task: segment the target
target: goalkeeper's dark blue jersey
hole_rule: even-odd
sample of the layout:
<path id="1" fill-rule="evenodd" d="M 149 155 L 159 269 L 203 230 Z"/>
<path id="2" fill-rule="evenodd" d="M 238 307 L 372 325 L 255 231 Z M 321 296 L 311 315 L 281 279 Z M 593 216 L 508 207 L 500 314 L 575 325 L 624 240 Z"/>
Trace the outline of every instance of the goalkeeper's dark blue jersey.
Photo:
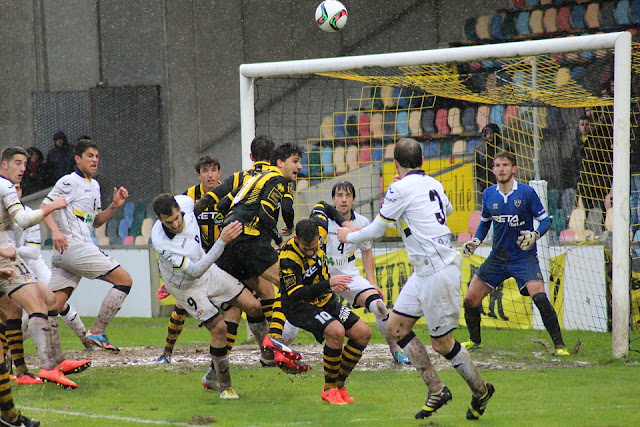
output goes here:
<path id="1" fill-rule="evenodd" d="M 541 223 L 538 229 L 541 235 L 545 234 L 550 224 L 550 219 L 537 194 L 533 188 L 525 184 L 520 183 L 514 180 L 512 191 L 507 194 L 500 193 L 497 184 L 488 188 L 483 191 L 481 222 L 475 234 L 476 239 L 484 240 L 492 222 L 493 225 L 493 243 L 490 257 L 500 260 L 511 261 L 533 257 L 537 255 L 535 244 L 531 249 L 524 251 L 518 246 L 517 240 L 522 230 L 534 231 L 533 222 L 534 218 Z"/>

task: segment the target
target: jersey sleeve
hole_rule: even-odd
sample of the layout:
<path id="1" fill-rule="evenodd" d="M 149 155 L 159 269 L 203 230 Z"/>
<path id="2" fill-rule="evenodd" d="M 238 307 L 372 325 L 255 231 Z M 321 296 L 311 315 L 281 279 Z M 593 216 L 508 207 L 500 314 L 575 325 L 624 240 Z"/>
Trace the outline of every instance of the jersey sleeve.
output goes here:
<path id="1" fill-rule="evenodd" d="M 2 185 L 1 192 L 2 201 L 9 214 L 12 215 L 19 210 L 25 209 L 24 208 L 17 194 L 17 192 L 13 184 L 8 181 L 3 179 Z"/>
<path id="2" fill-rule="evenodd" d="M 71 180 L 69 176 L 62 176 L 56 183 L 52 189 L 45 198 L 42 203 L 47 204 L 52 202 L 59 197 L 64 197 L 68 204 L 74 200 L 72 186 Z M 96 209 L 98 212 L 101 210 L 101 206 Z"/>
<path id="3" fill-rule="evenodd" d="M 288 229 L 293 229 L 294 225 L 294 220 L 295 214 L 293 205 L 294 201 L 293 194 L 294 189 L 293 187 L 293 183 L 289 183 L 286 193 L 283 196 L 281 202 L 282 217 L 285 224 Z"/>
<path id="4" fill-rule="evenodd" d="M 357 244 L 358 249 L 362 251 L 364 251 L 372 249 L 372 243 L 374 243 L 370 240 L 368 241 L 362 242 Z M 370 221 L 366 218 L 362 216 L 358 225 L 360 228 L 364 228 L 370 224 Z"/>
<path id="5" fill-rule="evenodd" d="M 161 244 L 157 246 L 153 245 L 158 253 L 159 257 L 161 258 L 175 269 L 179 270 L 183 270 L 187 268 L 192 263 L 187 257 L 177 254 L 173 252 L 167 248 L 163 248 Z"/>
<path id="6" fill-rule="evenodd" d="M 406 201 L 399 190 L 392 183 L 386 192 L 383 204 L 379 212 L 378 218 L 382 219 L 389 226 L 394 225 L 404 212 L 406 207 Z"/>

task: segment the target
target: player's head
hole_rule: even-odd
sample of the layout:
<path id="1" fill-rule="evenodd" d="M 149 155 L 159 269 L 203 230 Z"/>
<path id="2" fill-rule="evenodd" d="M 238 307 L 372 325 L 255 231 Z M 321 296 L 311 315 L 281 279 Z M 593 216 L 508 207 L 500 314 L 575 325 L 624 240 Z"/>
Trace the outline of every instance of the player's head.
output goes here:
<path id="1" fill-rule="evenodd" d="M 483 128 L 481 133 L 485 140 L 493 142 L 495 137 L 499 135 L 500 135 L 500 129 L 498 125 L 493 123 L 489 123 Z"/>
<path id="2" fill-rule="evenodd" d="M 415 139 L 409 138 L 403 138 L 398 141 L 394 149 L 394 159 L 400 167 L 411 169 L 421 168 L 423 161 L 422 151 L 419 143 Z"/>
<path id="3" fill-rule="evenodd" d="M 317 222 L 312 219 L 305 219 L 298 222 L 295 227 L 296 233 L 294 238 L 297 245 L 306 256 L 310 258 L 315 256 L 319 247 L 319 231 Z"/>
<path id="4" fill-rule="evenodd" d="M 26 169 L 28 154 L 22 147 L 7 147 L 2 151 L 1 158 L 1 174 L 15 184 L 15 183 L 20 183 Z"/>
<path id="5" fill-rule="evenodd" d="M 496 177 L 496 181 L 499 183 L 506 183 L 510 181 L 517 171 L 517 167 L 516 158 L 514 154 L 510 152 L 506 151 L 499 151 L 494 157 L 494 161 L 493 172 Z"/>
<path id="6" fill-rule="evenodd" d="M 99 152 L 97 144 L 93 140 L 85 139 L 81 139 L 76 144 L 74 149 L 76 166 L 86 177 L 90 177 L 97 173 L 99 158 Z"/>
<path id="7" fill-rule="evenodd" d="M 253 140 L 250 147 L 251 153 L 251 157 L 252 161 L 256 162 L 261 161 L 269 161 L 275 146 L 275 143 L 267 136 L 262 135 L 260 136 L 256 136 Z"/>
<path id="8" fill-rule="evenodd" d="M 581 117 L 580 117 L 578 125 L 578 131 L 581 136 L 585 136 L 590 134 L 590 129 L 591 117 L 585 115 Z"/>
<path id="9" fill-rule="evenodd" d="M 55 145 L 59 148 L 68 147 L 69 145 L 68 140 L 66 134 L 62 131 L 57 131 L 53 136 L 53 141 Z"/>
<path id="10" fill-rule="evenodd" d="M 166 229 L 175 234 L 177 234 L 183 231 L 183 216 L 179 205 L 172 194 L 166 193 L 162 193 L 154 198 L 152 205 L 154 212 L 159 220 L 160 220 Z"/>
<path id="11" fill-rule="evenodd" d="M 352 183 L 348 181 L 339 181 L 332 189 L 332 195 L 333 203 L 336 208 L 342 215 L 346 215 L 348 213 L 352 210 L 355 199 L 355 189 Z"/>
<path id="12" fill-rule="evenodd" d="M 206 191 L 209 191 L 218 185 L 221 174 L 221 169 L 219 161 L 213 156 L 209 155 L 205 155 L 200 157 L 194 166 L 196 171 L 196 175 L 202 184 Z"/>
<path id="13" fill-rule="evenodd" d="M 302 167 L 301 163 L 302 153 L 300 147 L 295 144 L 289 143 L 284 143 L 273 150 L 270 160 L 270 164 L 278 168 L 288 182 L 295 182 L 299 171 Z"/>

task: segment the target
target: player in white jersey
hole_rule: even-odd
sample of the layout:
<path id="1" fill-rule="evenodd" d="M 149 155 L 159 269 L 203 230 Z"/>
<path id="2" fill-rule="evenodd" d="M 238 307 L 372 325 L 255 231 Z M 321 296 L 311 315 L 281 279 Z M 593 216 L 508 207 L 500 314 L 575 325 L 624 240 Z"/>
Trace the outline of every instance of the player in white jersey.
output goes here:
<path id="1" fill-rule="evenodd" d="M 410 363 L 403 351 L 387 332 L 387 321 L 390 313 L 384 303 L 382 290 L 377 286 L 375 278 L 375 264 L 371 241 L 359 243 L 343 243 L 337 240 L 337 231 L 340 226 L 324 212 L 323 204 L 319 204 L 314 207 L 311 217 L 319 223 L 320 233 L 324 240 L 327 263 L 331 276 L 340 275 L 351 275 L 352 279 L 347 290 L 336 293 L 345 299 L 355 308 L 366 307 L 374 314 L 378 328 L 387 341 L 394 360 L 398 363 Z M 346 220 L 359 229 L 366 227 L 369 223 L 368 219 L 353 210 L 355 199 L 355 189 L 352 183 L 348 181 L 342 181 L 335 184 L 332 190 L 332 198 L 335 208 Z M 283 341 L 287 344 L 291 343 L 297 332 L 297 328 L 287 322 L 284 327 L 283 334 Z M 360 252 L 366 279 L 361 274 L 355 264 L 357 248 Z"/>
<path id="2" fill-rule="evenodd" d="M 124 187 L 114 188 L 113 203 L 105 210 L 101 210 L 101 196 L 99 183 L 92 178 L 97 172 L 99 160 L 99 149 L 93 140 L 80 139 L 75 146 L 76 171 L 60 178 L 42 203 L 41 208 L 45 207 L 56 198 L 64 197 L 67 203 L 66 208 L 43 220 L 51 231 L 54 248 L 51 259 L 52 275 L 49 285 L 56 297 L 58 310 L 62 309 L 82 277 L 104 280 L 114 285 L 104 298 L 98 315 L 91 329 L 86 333 L 85 338 L 96 347 L 118 352 L 118 348 L 110 343 L 105 333 L 106 326 L 117 314 L 131 289 L 132 279 L 128 272 L 92 242 L 90 226 L 98 227 L 110 220 L 118 209 L 125 203 L 128 197 L 128 192 Z"/>
<path id="3" fill-rule="evenodd" d="M 453 208 L 439 182 L 425 174 L 421 168 L 423 159 L 419 143 L 411 138 L 404 138 L 397 143 L 394 152 L 394 163 L 400 179 L 389 186 L 382 206 L 378 215 L 370 225 L 356 232 L 346 228 L 340 228 L 337 233 L 339 240 L 344 243 L 355 243 L 367 241 L 383 236 L 387 226 L 398 225 L 405 246 L 414 270 L 398 296 L 388 322 L 388 331 L 404 350 L 412 364 L 420 373 L 428 388 L 429 393 L 424 406 L 415 416 L 420 419 L 428 417 L 453 398 L 450 391 L 441 381 L 430 361 L 425 345 L 417 338 L 412 329 L 419 318 L 425 316 L 433 349 L 449 360 L 457 372 L 465 379 L 472 392 L 472 400 L 467 413 L 467 419 L 476 419 L 483 413 L 487 403 L 494 391 L 494 387 L 481 378 L 467 350 L 454 339 L 452 332 L 458 326 L 460 315 L 461 256 L 450 244 L 450 231 L 446 223 L 446 216 L 453 212 Z"/>
<path id="4" fill-rule="evenodd" d="M 164 193 L 156 197 L 152 204 L 154 211 L 158 218 L 152 230 L 152 243 L 159 256 L 159 270 L 169 291 L 191 316 L 198 319 L 211 333 L 210 353 L 212 358 L 211 366 L 202 381 L 204 386 L 211 389 L 218 388 L 222 399 L 237 399 L 239 395 L 232 389 L 227 350 L 226 324 L 219 313 L 233 306 L 239 308 L 247 313 L 247 319 L 252 332 L 261 343 L 267 333 L 268 325 L 262 311 L 261 304 L 242 283 L 214 264 L 222 253 L 226 245 L 242 233 L 243 227 L 239 221 L 234 221 L 226 226 L 211 249 L 206 254 L 201 245 L 200 227 L 193 212 L 194 202 L 190 197 L 182 195 L 176 196 Z"/>
<path id="5" fill-rule="evenodd" d="M 51 271 L 41 255 L 41 237 L 40 224 L 37 224 L 24 230 L 18 227 L 15 230 L 15 245 L 18 255 L 24 260 L 26 264 L 34 273 L 37 279 L 48 285 L 51 277 Z M 90 350 L 95 347 L 85 340 L 86 328 L 76 309 L 67 303 L 59 313 L 69 328 L 76 334 L 83 344 L 85 348 Z M 25 312 L 22 321 L 22 330 L 24 338 L 28 337 L 27 320 L 28 318 Z M 14 184 L 19 198 L 23 197 L 21 184 Z M 26 205 L 24 209 L 28 212 L 33 210 Z"/>
<path id="6" fill-rule="evenodd" d="M 37 350 L 41 365 L 39 376 L 42 380 L 55 383 L 68 388 L 76 388 L 77 384 L 67 378 L 64 374 L 83 370 L 90 366 L 90 361 L 80 361 L 64 360 L 59 340 L 56 304 L 54 295 L 46 285 L 37 279 L 22 259 L 16 253 L 15 257 L 0 258 L 0 268 L 11 268 L 16 272 L 11 279 L 0 280 L 0 291 L 3 295 L 0 302 L 8 323 L 15 321 L 12 334 L 19 334 L 21 342 L 22 336 L 20 324 L 22 311 L 20 306 L 28 312 L 28 327 Z M 11 241 L 16 224 L 24 229 L 39 223 L 45 217 L 55 210 L 66 208 L 66 202 L 62 199 L 56 199 L 48 206 L 29 212 L 24 209 L 13 184 L 20 182 L 26 168 L 27 154 L 25 150 L 19 147 L 7 147 L 1 153 L 0 178 L 0 248 L 10 248 L 15 251 Z M 15 306 L 12 301 L 16 302 L 20 307 Z"/>

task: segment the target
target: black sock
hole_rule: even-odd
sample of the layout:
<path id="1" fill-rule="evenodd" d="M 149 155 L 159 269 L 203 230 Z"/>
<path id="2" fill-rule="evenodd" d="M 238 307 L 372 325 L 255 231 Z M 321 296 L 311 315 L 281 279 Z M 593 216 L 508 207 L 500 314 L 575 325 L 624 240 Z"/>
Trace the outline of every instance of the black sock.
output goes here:
<path id="1" fill-rule="evenodd" d="M 556 348 L 560 347 L 564 347 L 564 344 L 558 320 L 557 315 L 547 296 L 543 291 L 533 296 L 532 298 L 541 315 L 544 324 Z"/>
<path id="2" fill-rule="evenodd" d="M 466 303 L 464 305 L 464 316 L 469 332 L 470 340 L 477 344 L 481 342 L 481 333 L 480 329 L 481 317 L 479 307 L 472 307 Z"/>

